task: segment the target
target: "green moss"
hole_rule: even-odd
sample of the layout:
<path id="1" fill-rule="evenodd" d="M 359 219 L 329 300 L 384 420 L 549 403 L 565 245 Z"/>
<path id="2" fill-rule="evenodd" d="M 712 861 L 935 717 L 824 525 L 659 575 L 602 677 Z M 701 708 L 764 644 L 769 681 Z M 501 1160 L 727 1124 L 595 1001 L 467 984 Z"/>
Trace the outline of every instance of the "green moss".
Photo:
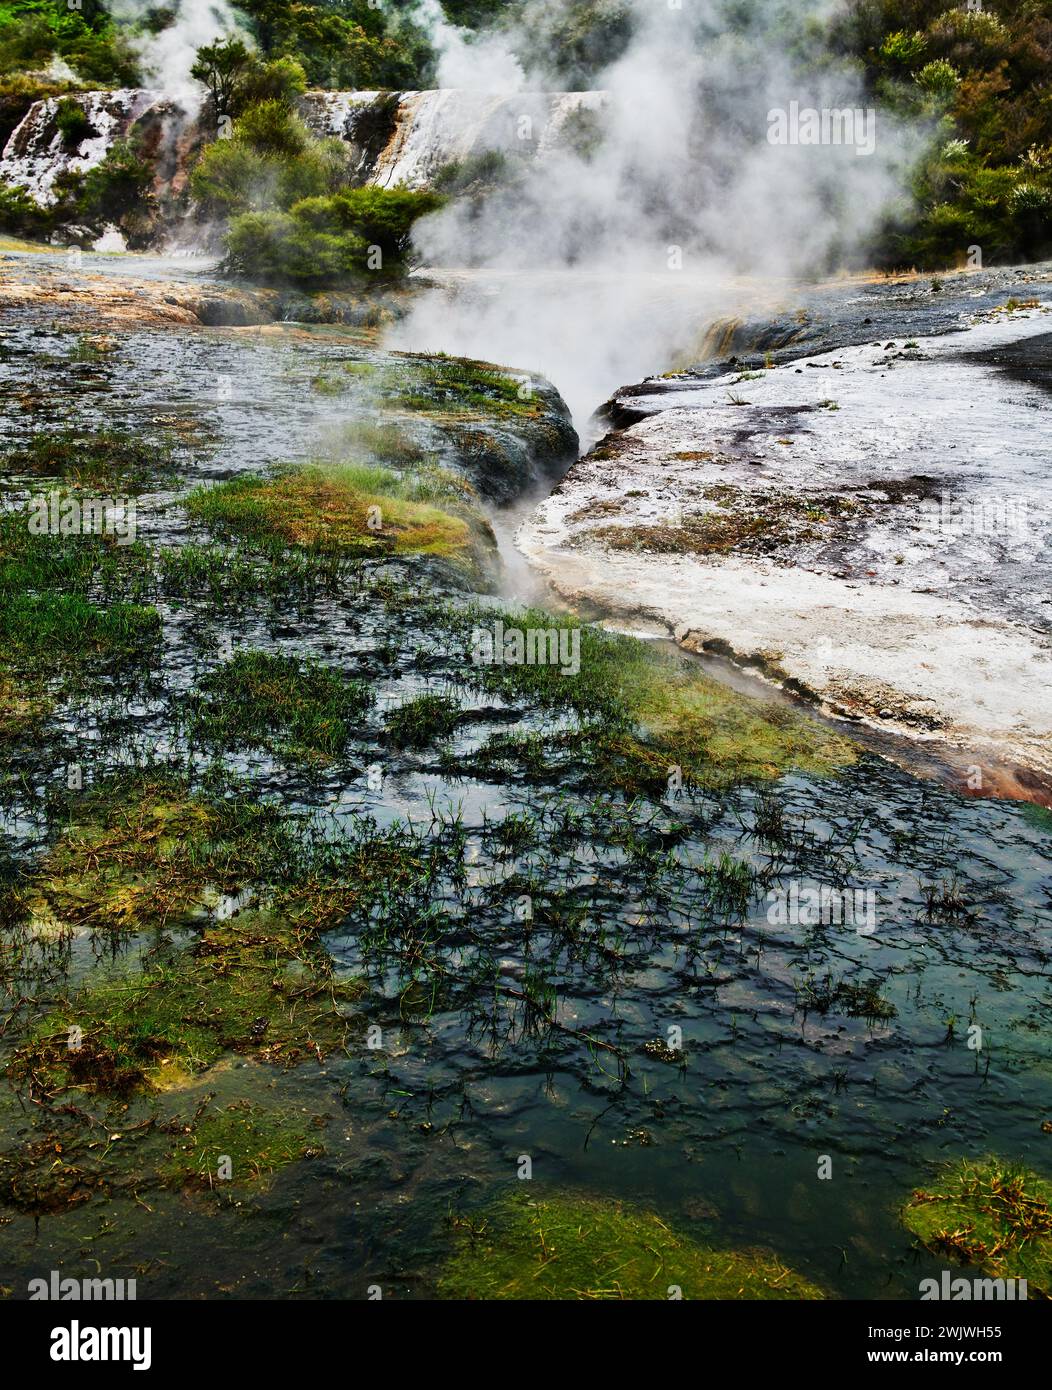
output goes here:
<path id="1" fill-rule="evenodd" d="M 407 356 L 407 375 L 400 379 L 388 374 L 380 388 L 385 399 L 403 409 L 426 414 L 440 414 L 474 418 L 534 418 L 543 413 L 544 405 L 522 374 L 512 374 L 495 364 L 439 354 Z"/>
<path id="2" fill-rule="evenodd" d="M 12 679 L 0 675 L 0 747 L 20 743 L 38 736 L 43 730 L 44 724 L 51 709 L 51 702 L 39 692 L 25 691 Z"/>
<path id="3" fill-rule="evenodd" d="M 1049 808 L 1032 803 L 1025 803 L 1021 808 L 1023 816 L 1034 828 L 1048 833 L 1052 832 L 1052 812 Z"/>
<path id="4" fill-rule="evenodd" d="M 242 744 L 276 749 L 297 757 L 332 757 L 341 751 L 374 698 L 365 682 L 346 679 L 341 673 L 314 662 L 257 651 L 241 652 L 201 682 L 201 692 L 191 703 L 190 726 L 197 737 L 226 746 Z"/>
<path id="5" fill-rule="evenodd" d="M 419 468 L 423 461 L 421 449 L 398 423 L 392 422 L 379 423 L 359 422 L 350 426 L 343 432 L 342 439 L 354 452 L 368 456 L 380 464 L 404 470 Z"/>
<path id="6" fill-rule="evenodd" d="M 904 1224 L 929 1250 L 938 1255 L 950 1255 L 964 1263 L 978 1267 L 989 1277 L 1027 1279 L 1029 1293 L 1052 1297 L 1052 1183 L 1023 1168 L 1010 1165 L 992 1157 L 978 1162 L 966 1161 L 944 1170 L 932 1186 L 915 1191 L 901 1213 Z"/>
<path id="7" fill-rule="evenodd" d="M 72 98 L 62 97 L 58 102 L 55 115 L 55 123 L 61 135 L 64 146 L 68 149 L 74 149 L 85 140 L 96 133 L 82 106 Z"/>
<path id="8" fill-rule="evenodd" d="M 382 893 L 387 885 L 422 871 L 418 846 L 395 828 L 382 833 L 368 820 L 336 842 L 324 838 L 310 820 L 287 815 L 248 792 L 230 786 L 224 795 L 193 792 L 183 777 L 157 770 L 132 770 L 70 795 L 64 828 L 53 845 L 24 872 L 15 889 L 20 916 L 40 930 L 77 928 L 140 932 L 166 926 L 199 924 L 222 897 L 255 886 L 296 929 L 319 931 L 339 921 L 350 905 Z"/>
<path id="9" fill-rule="evenodd" d="M 19 670 L 58 670 L 88 667 L 97 660 L 110 668 L 139 661 L 155 645 L 160 633 L 160 618 L 154 609 L 125 603 L 115 603 L 104 609 L 76 595 L 52 593 L 38 594 L 25 593 L 6 596 L 0 615 L 0 664 Z"/>
<path id="10" fill-rule="evenodd" d="M 310 933 L 291 925 L 277 914 L 249 912 L 205 930 L 192 947 L 158 952 L 143 971 L 98 984 L 89 984 L 42 1020 L 36 1032 L 16 1051 L 10 1075 L 38 1096 L 51 1099 L 72 1088 L 116 1096 L 139 1090 L 166 1090 L 182 1085 L 229 1053 L 249 1054 L 263 1061 L 287 1066 L 309 1058 L 317 1059 L 345 1043 L 346 1011 L 361 992 L 357 983 L 334 980 L 329 958 Z M 79 1029 L 77 1048 L 70 1048 L 71 1029 Z"/>
<path id="11" fill-rule="evenodd" d="M 456 1222 L 456 1250 L 438 1279 L 439 1296 L 451 1299 L 604 1299 L 667 1299 L 674 1287 L 687 1299 L 816 1299 L 824 1296 L 820 1289 L 781 1264 L 772 1254 L 756 1251 L 718 1251 L 700 1245 L 670 1228 L 655 1214 L 610 1201 L 557 1197 L 534 1200 L 518 1195 L 500 1202 L 476 1218 Z"/>
<path id="12" fill-rule="evenodd" d="M 64 1108 L 33 1107 L 34 1123 L 22 1142 L 0 1150 L 0 1204 L 38 1216 L 64 1212 L 93 1199 L 124 1195 L 144 1205 L 143 1194 L 162 1188 L 237 1188 L 265 1186 L 273 1174 L 299 1160 L 312 1158 L 324 1152 L 321 1139 L 326 1116 L 312 1116 L 299 1107 L 254 1100 L 261 1078 L 248 1066 L 210 1078 L 224 1094 L 221 1103 L 213 1095 L 175 1094 L 151 1097 L 148 1108 L 137 1102 L 136 1115 L 148 1109 L 147 1118 L 133 1118 L 126 1100 L 97 1107 L 96 1124 L 86 1124 L 92 1100 L 80 1094 L 73 1115 L 67 1099 Z M 7 1133 L 26 1115 L 11 1092 L 2 1091 L 0 1104 Z"/>
<path id="13" fill-rule="evenodd" d="M 639 640 L 583 625 L 578 618 L 535 610 L 500 614 L 480 609 L 468 616 L 446 617 L 471 648 L 474 625 L 491 633 L 499 616 L 507 628 L 580 631 L 580 671 L 564 675 L 560 664 L 469 665 L 470 676 L 484 689 L 577 713 L 582 721 L 581 733 L 574 741 L 600 781 L 631 791 L 663 792 L 677 767 L 684 781 L 705 786 L 730 785 L 745 779 L 776 777 L 791 768 L 820 775 L 855 762 L 858 750 L 854 744 L 782 701 L 762 701 L 739 694 L 704 676 L 697 668 L 659 653 Z"/>
<path id="14" fill-rule="evenodd" d="M 418 499 L 418 489 L 428 482 L 374 468 L 351 465 L 311 466 L 266 477 L 241 478 L 190 495 L 187 509 L 218 533 L 270 549 L 292 546 L 315 551 L 333 551 L 355 556 L 429 556 L 446 561 L 479 581 L 492 573 L 496 562 L 496 544 L 487 522 L 466 504 L 455 510 L 444 510 Z"/>
<path id="15" fill-rule="evenodd" d="M 156 558 L 158 584 L 165 595 L 175 598 L 209 598 L 224 602 L 267 595 L 273 598 L 296 594 L 308 595 L 320 590 L 331 592 L 343 591 L 357 574 L 354 560 L 336 553 L 289 551 L 281 553 L 255 552 L 244 554 L 218 544 L 203 545 L 189 543 L 160 551 Z"/>
<path id="16" fill-rule="evenodd" d="M 265 102 L 249 109 L 234 125 L 233 139 L 207 147 L 192 178 L 192 186 L 207 200 L 236 213 L 226 237 L 226 270 L 265 283 L 290 283 L 306 289 L 368 284 L 405 276 L 414 221 L 441 206 L 444 198 L 432 191 L 403 188 L 347 187 L 350 173 L 347 149 L 339 140 L 317 141 L 280 102 Z M 272 120 L 274 110 L 285 114 Z"/>
<path id="17" fill-rule="evenodd" d="M 44 254 L 54 254 L 54 247 L 45 242 L 28 240 L 14 236 L 0 234 L 0 252 L 30 252 Z M 2 202 L 0 202 L 0 214 L 2 214 Z"/>
<path id="18" fill-rule="evenodd" d="M 225 806 L 187 795 L 185 787 L 173 779 L 157 778 L 135 783 L 121 779 L 84 793 L 77 819 L 46 854 L 25 891 L 28 911 L 43 926 L 80 926 L 95 929 L 131 929 L 185 921 L 203 907 L 209 885 L 213 894 L 235 884 L 252 859 L 236 865 L 237 851 L 272 828 L 273 814 L 262 807 Z"/>

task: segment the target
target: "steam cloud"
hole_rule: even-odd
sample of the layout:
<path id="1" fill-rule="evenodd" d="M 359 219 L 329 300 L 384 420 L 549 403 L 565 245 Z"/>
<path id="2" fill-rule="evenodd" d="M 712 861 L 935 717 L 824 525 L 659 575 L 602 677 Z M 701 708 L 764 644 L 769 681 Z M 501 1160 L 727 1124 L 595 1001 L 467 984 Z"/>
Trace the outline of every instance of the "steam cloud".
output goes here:
<path id="1" fill-rule="evenodd" d="M 559 385 L 580 424 L 617 386 L 691 358 L 705 324 L 743 301 L 742 275 L 752 277 L 754 293 L 768 292 L 790 278 L 821 273 L 861 257 L 882 212 L 901 191 L 925 133 L 898 127 L 882 111 L 877 118 L 875 146 L 863 157 L 850 145 L 776 145 L 768 142 L 768 112 L 775 108 L 862 109 L 868 105 L 858 72 L 827 52 L 814 54 L 813 21 L 830 15 L 830 5 L 758 6 L 750 24 L 733 29 L 724 17 L 731 0 L 632 0 L 633 38 L 597 82 L 607 95 L 595 132 L 527 164 L 505 192 L 497 191 L 480 204 L 462 200 L 418 224 L 416 244 L 427 268 L 459 267 L 449 279 L 458 293 L 451 308 L 446 293 L 423 300 L 397 332 L 398 342 L 479 356 L 541 371 Z M 496 36 L 483 49 L 460 43 L 456 64 L 477 60 L 474 86 L 501 92 L 497 79 L 523 53 L 537 50 L 527 29 L 507 32 L 504 65 L 495 57 Z M 558 91 L 558 81 L 535 60 L 529 69 L 530 87 Z M 531 112 L 530 95 L 511 85 L 503 93 Z"/>
<path id="2" fill-rule="evenodd" d="M 224 0 L 176 0 L 174 21 L 156 35 L 145 34 L 134 42 L 147 82 L 175 98 L 188 110 L 197 110 L 203 99 L 203 88 L 189 75 L 199 47 L 237 32 L 251 47 L 251 39 L 245 30 L 244 19 Z M 155 6 L 151 0 L 114 0 L 110 7 L 117 18 L 141 22 Z"/>
<path id="3" fill-rule="evenodd" d="M 431 43 L 438 57 L 437 81 L 440 88 L 508 93 L 522 90 L 526 85 L 526 77 L 520 60 L 510 48 L 506 35 L 490 33 L 473 34 L 448 22 L 438 0 L 422 0 L 414 10 L 414 19 L 428 32 Z"/>

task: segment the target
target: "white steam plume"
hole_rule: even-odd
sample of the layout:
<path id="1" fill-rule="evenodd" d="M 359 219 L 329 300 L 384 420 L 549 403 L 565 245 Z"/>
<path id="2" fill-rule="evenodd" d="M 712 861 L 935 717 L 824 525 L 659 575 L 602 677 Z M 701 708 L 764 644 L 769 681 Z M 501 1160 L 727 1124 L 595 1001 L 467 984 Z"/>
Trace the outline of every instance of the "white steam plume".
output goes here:
<path id="1" fill-rule="evenodd" d="M 147 85 L 161 89 L 189 110 L 197 110 L 203 99 L 203 88 L 189 75 L 198 48 L 235 33 L 252 47 L 252 40 L 244 28 L 244 20 L 226 0 L 176 0 L 174 22 L 155 35 L 143 34 L 134 43 Z M 141 22 L 154 6 L 150 0 L 112 0 L 111 10 L 116 18 Z"/>
<path id="2" fill-rule="evenodd" d="M 544 372 L 563 390 L 579 422 L 619 384 L 672 366 L 676 352 L 689 352 L 709 319 L 743 302 L 738 276 L 758 277 L 766 284 L 823 272 L 860 255 L 888 203 L 900 192 L 923 133 L 902 129 L 881 111 L 868 154 L 851 145 L 769 144 L 768 113 L 775 108 L 864 109 L 868 106 L 858 70 L 824 52 L 795 62 L 788 50 L 809 41 L 814 20 L 830 8 L 803 4 L 776 13 L 770 4 L 758 6 L 749 26 L 734 32 L 720 0 L 682 0 L 682 8 L 670 8 L 668 0 L 631 0 L 635 31 L 623 55 L 600 74 L 596 84 L 609 94 L 590 153 L 564 147 L 529 164 L 507 191 L 493 193 L 482 205 L 459 202 L 418 224 L 417 248 L 427 268 L 457 267 L 462 292 L 451 306 L 446 294 L 425 299 L 397 332 L 399 342 L 458 351 Z M 511 36 L 512 45 L 526 52 L 531 38 Z"/>
<path id="3" fill-rule="evenodd" d="M 419 0 L 413 11 L 413 20 L 426 30 L 437 57 L 437 79 L 439 88 L 490 92 L 509 94 L 523 89 L 527 83 L 523 68 L 504 35 L 492 32 L 474 33 L 449 23 L 438 0 Z"/>

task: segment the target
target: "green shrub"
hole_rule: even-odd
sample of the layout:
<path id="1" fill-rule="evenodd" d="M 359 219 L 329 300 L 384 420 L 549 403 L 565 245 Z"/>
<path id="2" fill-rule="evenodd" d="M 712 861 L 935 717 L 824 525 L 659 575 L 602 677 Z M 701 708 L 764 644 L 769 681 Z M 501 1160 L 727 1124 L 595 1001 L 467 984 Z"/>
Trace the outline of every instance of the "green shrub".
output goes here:
<path id="1" fill-rule="evenodd" d="M 69 82 L 55 81 L 26 73 L 13 73 L 0 78 L 0 149 L 4 146 L 14 130 L 20 123 L 35 102 L 62 95 L 72 87 Z"/>
<path id="2" fill-rule="evenodd" d="M 915 210 L 885 242 L 890 263 L 914 265 L 925 270 L 961 263 L 969 246 L 980 246 L 984 263 L 1042 257 L 1052 250 L 1052 173 L 1031 165 L 991 168 L 973 155 L 961 141 L 950 141 L 922 167 L 915 182 Z"/>
<path id="3" fill-rule="evenodd" d="M 430 191 L 415 191 L 400 187 L 389 189 L 368 186 L 344 190 L 331 196 L 306 198 L 291 209 L 295 218 L 306 226 L 335 235 L 354 233 L 380 252 L 379 263 L 370 268 L 397 271 L 404 263 L 410 248 L 413 223 L 421 216 L 436 210 L 444 201 L 441 195 Z"/>
<path id="4" fill-rule="evenodd" d="M 210 212 L 229 215 L 256 207 L 264 207 L 273 203 L 275 186 L 279 170 L 273 162 L 247 144 L 235 138 L 217 140 L 206 148 L 191 174 L 190 185 L 194 197 Z"/>
<path id="5" fill-rule="evenodd" d="M 880 48 L 880 58 L 888 68 L 909 69 L 917 65 L 923 57 L 927 46 L 925 36 L 920 33 L 909 33 L 902 31 L 897 31 L 887 35 Z"/>
<path id="6" fill-rule="evenodd" d="M 305 123 L 294 113 L 285 101 L 267 100 L 248 109 L 241 115 L 233 136 L 261 154 L 292 159 L 304 154 L 314 138 Z"/>
<path id="7" fill-rule="evenodd" d="M 208 88 L 214 113 L 236 116 L 253 106 L 268 102 L 278 102 L 288 107 L 293 99 L 306 90 L 307 76 L 302 64 L 295 59 L 287 56 L 264 62 L 246 46 L 242 40 L 233 38 L 198 48 L 191 75 Z"/>
<path id="8" fill-rule="evenodd" d="M 455 196 L 468 192 L 490 189 L 509 182 L 516 171 L 513 162 L 505 152 L 498 150 L 490 150 L 445 164 L 432 178 L 432 188 L 444 194 Z"/>
<path id="9" fill-rule="evenodd" d="M 214 111 L 218 114 L 230 113 L 241 79 L 253 61 L 253 55 L 242 40 L 233 37 L 198 48 L 189 74 L 208 89 Z"/>
<path id="10" fill-rule="evenodd" d="M 56 125 L 62 136 L 64 146 L 68 149 L 77 147 L 85 140 L 96 133 L 82 107 L 70 97 L 62 97 L 58 103 L 55 119 Z"/>
<path id="11" fill-rule="evenodd" d="M 350 153 L 339 139 L 320 140 L 314 137 L 300 118 L 282 101 L 273 99 L 248 108 L 234 124 L 230 138 L 215 141 L 205 149 L 191 176 L 191 193 L 213 213 L 229 216 L 248 211 L 285 210 L 304 198 L 333 192 L 346 184 L 351 178 Z"/>
<path id="12" fill-rule="evenodd" d="M 970 67 L 990 67 L 1009 56 L 1011 45 L 1009 31 L 1001 20 L 987 11 L 970 11 L 963 8 L 953 8 L 938 16 L 929 26 L 927 32 L 930 47 L 933 52 L 954 63 Z"/>
<path id="13" fill-rule="evenodd" d="M 140 217 L 148 213 L 152 206 L 153 165 L 143 158 L 132 138 L 114 142 L 102 161 L 84 174 L 78 210 L 87 218 L 123 223 L 130 217 Z"/>
<path id="14" fill-rule="evenodd" d="M 34 201 L 25 188 L 0 179 L 0 231 L 19 237 L 44 239 L 53 227 L 52 216 L 49 210 L 42 208 Z"/>
<path id="15" fill-rule="evenodd" d="M 265 283 L 286 282 L 308 288 L 349 283 L 365 273 L 369 244 L 352 233 L 333 235 L 308 226 L 289 213 L 277 211 L 242 213 L 234 218 L 226 238 L 226 269 L 233 274 Z"/>
<path id="16" fill-rule="evenodd" d="M 6 4 L 0 9 L 0 73 L 46 68 L 55 55 L 65 60 L 88 85 L 138 85 L 141 76 L 133 49 L 127 36 L 100 6 L 86 4 L 79 10 L 48 0 L 18 0 L 18 5 Z"/>
<path id="17" fill-rule="evenodd" d="M 307 289 L 347 284 L 371 274 L 393 277 L 404 272 L 414 220 L 442 205 L 441 194 L 403 189 L 351 188 L 352 169 L 349 148 L 340 139 L 317 139 L 284 100 L 270 99 L 247 108 L 235 122 L 230 138 L 216 141 L 205 150 L 191 177 L 192 192 L 206 207 L 232 218 L 226 241 L 226 268 L 229 273 L 263 282 L 292 283 Z"/>
<path id="18" fill-rule="evenodd" d="M 291 57 L 303 65 L 310 86 L 340 89 L 394 89 L 426 85 L 434 57 L 425 32 L 409 17 L 410 6 L 382 7 L 367 0 L 340 0 L 339 6 L 304 3 L 288 4 L 286 0 L 239 0 L 239 8 L 249 16 L 261 52 L 268 59 Z"/>
<path id="19" fill-rule="evenodd" d="M 922 67 L 915 77 L 918 86 L 929 95 L 941 100 L 947 100 L 955 93 L 960 81 L 960 74 L 952 65 L 943 60 L 935 60 Z"/>
<path id="20" fill-rule="evenodd" d="M 307 75 L 301 63 L 293 57 L 282 57 L 268 62 L 255 62 L 248 70 L 239 84 L 235 94 L 234 114 L 252 105 L 267 101 L 277 101 L 288 103 L 307 89 Z"/>
<path id="21" fill-rule="evenodd" d="M 414 220 L 442 204 L 440 195 L 403 189 L 360 188 L 325 196 L 314 196 L 295 203 L 287 212 L 278 210 L 243 213 L 233 219 L 226 241 L 228 270 L 233 274 L 265 282 L 287 282 L 307 288 L 346 284 L 372 276 L 395 277 L 404 273 Z"/>

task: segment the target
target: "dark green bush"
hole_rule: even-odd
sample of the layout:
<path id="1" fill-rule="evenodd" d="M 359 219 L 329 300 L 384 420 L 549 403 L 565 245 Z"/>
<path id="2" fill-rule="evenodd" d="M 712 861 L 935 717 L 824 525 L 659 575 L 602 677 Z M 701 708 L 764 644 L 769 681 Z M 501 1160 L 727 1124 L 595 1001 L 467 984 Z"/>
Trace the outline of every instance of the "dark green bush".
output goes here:
<path id="1" fill-rule="evenodd" d="M 154 171 L 152 164 L 141 156 L 132 138 L 113 143 L 103 160 L 84 174 L 78 209 L 85 218 L 121 223 L 132 217 L 146 216 L 152 208 L 152 190 Z"/>
<path id="2" fill-rule="evenodd" d="M 0 179 L 0 231 L 14 236 L 35 239 L 44 239 L 52 228 L 52 217 L 49 211 L 38 206 L 24 187 Z"/>
<path id="3" fill-rule="evenodd" d="M 404 274 L 414 220 L 441 204 L 438 195 L 401 189 L 386 190 L 365 188 L 303 199 L 286 211 L 250 212 L 234 217 L 227 238 L 227 269 L 234 274 L 262 282 L 294 284 L 306 289 L 365 282 L 377 277 L 392 278 Z"/>
<path id="4" fill-rule="evenodd" d="M 289 283 L 309 288 L 350 283 L 365 273 L 368 243 L 352 233 L 333 235 L 306 225 L 289 212 L 271 211 L 243 213 L 234 218 L 226 239 L 226 268 L 231 273 L 265 283 Z"/>
<path id="5" fill-rule="evenodd" d="M 83 108 L 73 98 L 63 97 L 58 102 L 55 120 L 66 148 L 75 148 L 83 141 L 96 133 Z"/>
<path id="6" fill-rule="evenodd" d="M 1042 258 L 1052 253 L 1052 170 L 1025 164 L 991 168 L 975 157 L 960 141 L 952 142 L 923 165 L 915 181 L 915 207 L 904 211 L 898 226 L 885 237 L 884 255 L 888 264 L 911 264 L 923 268 L 940 268 L 965 263 L 970 246 L 979 246 L 983 263 Z"/>
<path id="7" fill-rule="evenodd" d="M 84 0 L 81 9 L 72 8 L 59 0 L 8 0 L 0 6 L 0 74 L 46 68 L 54 55 L 64 59 L 87 85 L 137 85 L 140 79 L 137 61 L 127 36 L 100 5 Z"/>
<path id="8" fill-rule="evenodd" d="M 228 216 L 250 211 L 285 210 L 303 198 L 333 192 L 346 184 L 351 178 L 350 153 L 339 139 L 320 140 L 314 137 L 300 118 L 283 101 L 269 100 L 247 109 L 234 124 L 232 134 L 207 146 L 191 176 L 191 191 L 209 211 Z"/>
<path id="9" fill-rule="evenodd" d="M 291 57 L 303 65 L 310 86 L 343 89 L 405 88 L 426 85 L 431 76 L 434 56 L 424 30 L 412 18 L 412 6 L 405 3 L 381 6 L 366 0 L 330 0 L 327 4 L 294 3 L 283 0 L 239 0 L 238 8 L 248 15 L 262 54 L 268 58 Z"/>
<path id="10" fill-rule="evenodd" d="M 378 269 L 399 271 L 403 265 L 410 249 L 413 223 L 420 217 L 437 209 L 444 201 L 441 195 L 427 191 L 415 191 L 400 187 L 389 189 L 368 186 L 345 190 L 328 197 L 306 198 L 290 209 L 299 222 L 315 230 L 338 236 L 354 233 L 380 252 Z"/>

